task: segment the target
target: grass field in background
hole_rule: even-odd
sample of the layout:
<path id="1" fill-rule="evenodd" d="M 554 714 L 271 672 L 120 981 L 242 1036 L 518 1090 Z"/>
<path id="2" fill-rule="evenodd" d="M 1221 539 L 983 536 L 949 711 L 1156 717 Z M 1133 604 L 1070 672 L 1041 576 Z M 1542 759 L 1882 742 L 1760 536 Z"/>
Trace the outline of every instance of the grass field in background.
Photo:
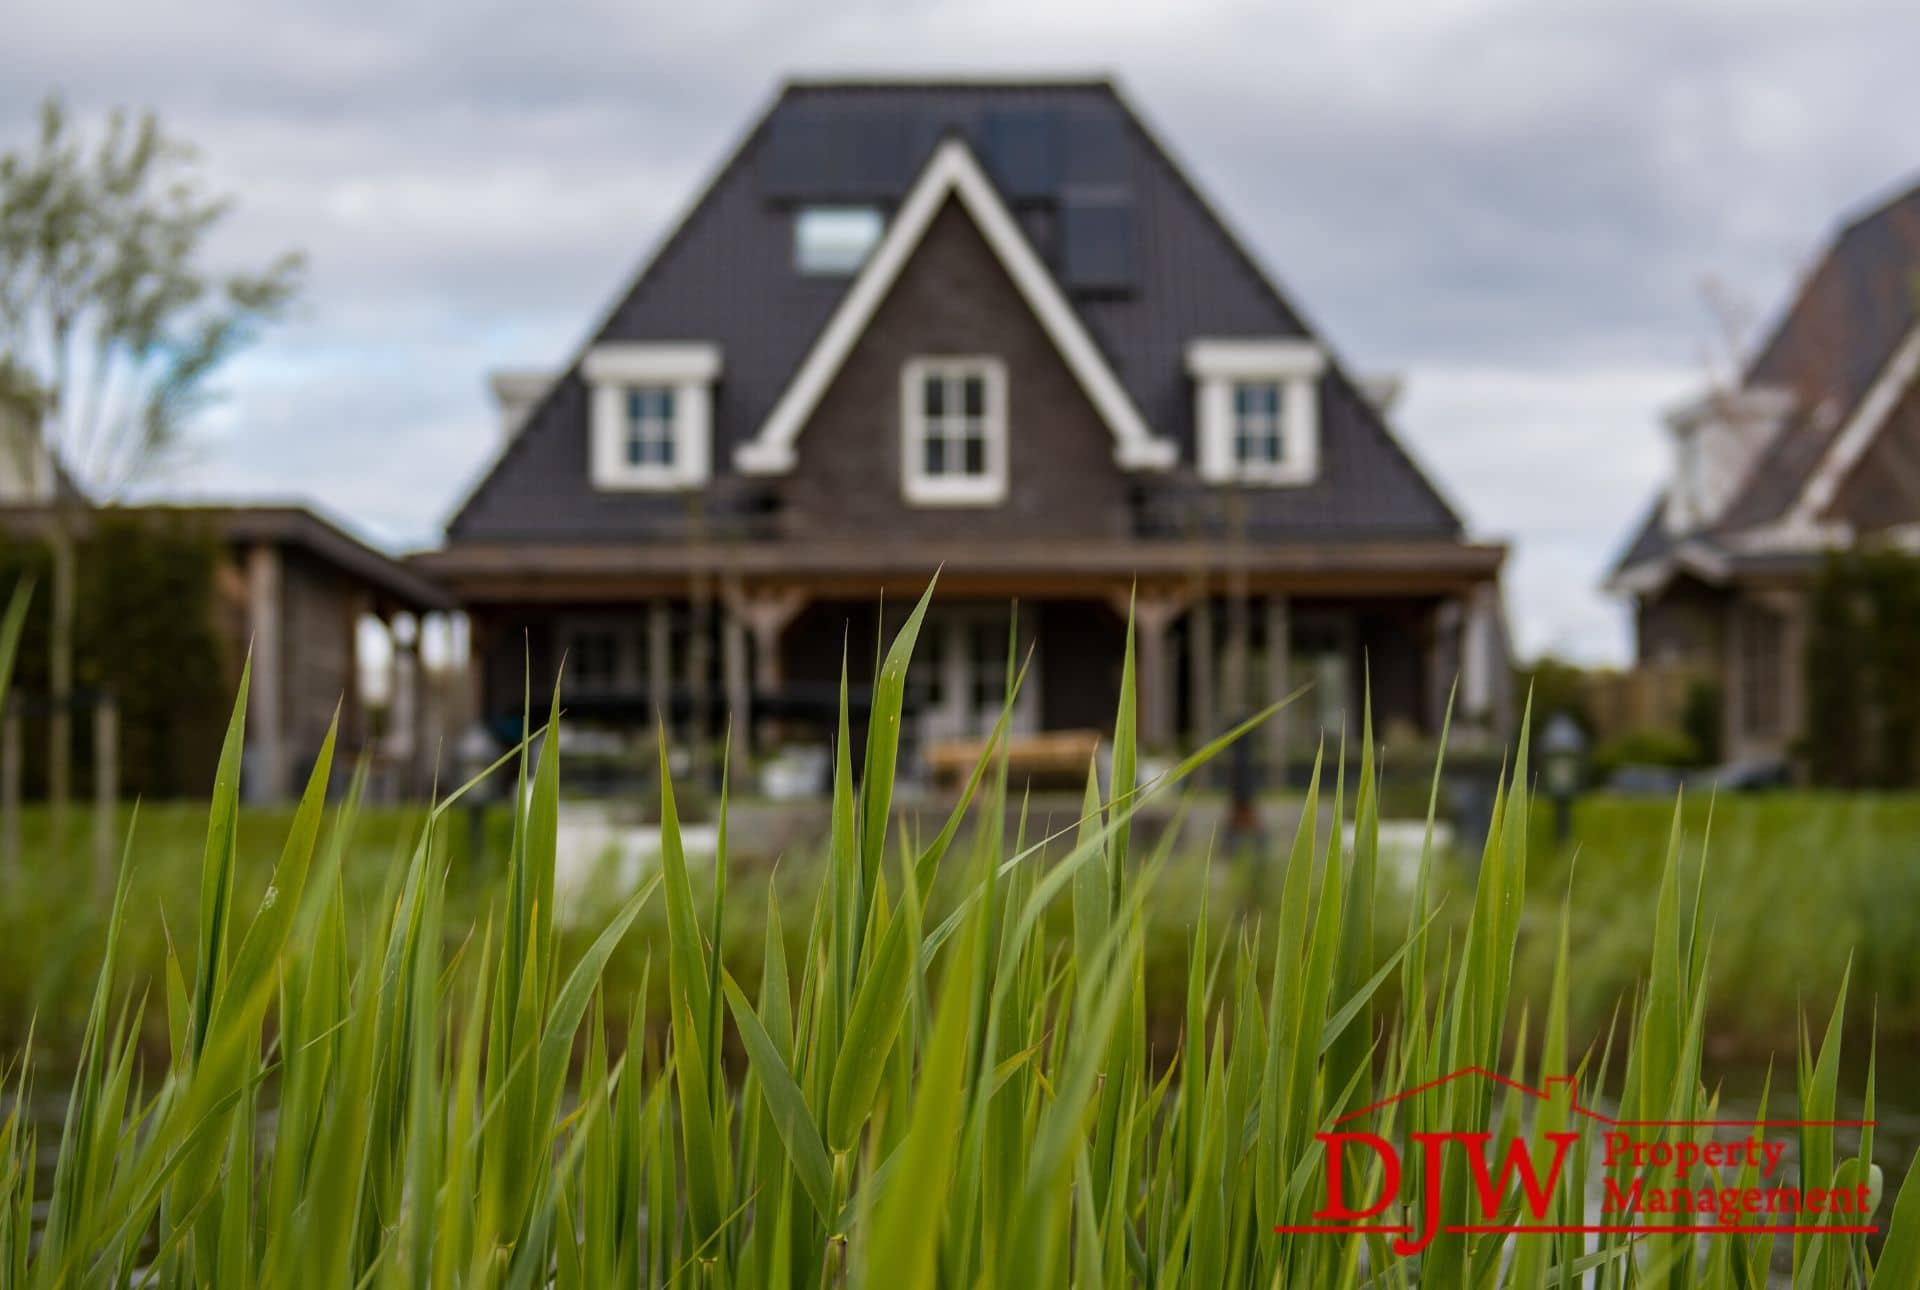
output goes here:
<path id="1" fill-rule="evenodd" d="M 1782 794 L 1685 801 L 1682 856 L 1697 864 L 1711 827 L 1711 858 L 1702 896 L 1715 959 L 1706 1023 L 1717 1052 L 1749 1060 L 1791 1050 L 1800 1009 L 1810 1000 L 1832 998 L 1852 960 L 1850 1028 L 1862 1035 L 1877 1020 L 1882 1048 L 1920 1063 L 1920 795 Z M 1521 929 L 1518 992 L 1540 1006 L 1564 893 L 1572 887 L 1571 937 L 1577 965 L 1570 1002 L 1576 1034 L 1595 1034 L 1645 969 L 1657 888 L 1675 812 L 1664 799 L 1593 797 L 1577 804 L 1571 848 L 1554 844 L 1550 809 L 1537 804 L 1529 829 L 1533 874 Z M 45 1061 L 77 1045 L 105 934 L 105 896 L 90 890 L 90 814 L 76 810 L 65 863 L 46 863 L 47 813 L 29 807 L 23 826 L 24 852 L 37 858 L 0 907 L 0 1049 L 18 1044 L 36 1019 Z M 1270 838 L 1261 876 L 1248 858 L 1212 857 L 1192 847 L 1170 856 L 1147 919 L 1149 1018 L 1176 1028 L 1184 999 L 1188 938 L 1206 896 L 1217 937 L 1256 914 L 1261 891 L 1278 889 L 1287 838 Z M 131 891 L 133 905 L 156 915 L 123 930 L 123 985 L 159 982 L 168 934 L 185 943 L 197 936 L 197 889 L 207 821 L 205 804 L 165 803 L 140 808 Z M 756 911 L 766 890 L 776 893 L 791 918 L 792 950 L 800 948 L 800 919 L 822 881 L 828 847 L 822 835 L 797 842 L 776 868 L 764 861 L 736 865 L 730 879 L 739 896 L 723 934 L 723 955 L 737 973 L 756 973 L 764 948 Z M 479 911 L 505 874 L 512 837 L 512 809 L 493 804 L 476 839 L 467 813 L 455 812 L 436 836 L 436 860 L 447 865 L 449 907 L 467 916 Z M 349 901 L 365 907 L 404 863 L 426 813 L 414 807 L 360 810 L 344 868 Z M 241 808 L 235 877 L 238 899 L 257 900 L 286 835 L 293 809 Z M 664 913 L 645 911 L 607 966 L 606 991 L 619 1016 L 665 941 Z M 1470 900 L 1473 860 L 1456 854 L 1439 859 L 1433 883 L 1442 898 L 1436 928 L 1458 930 Z M 627 894 L 615 873 L 583 885 L 564 926 L 594 929 Z M 1379 896 L 1388 927 L 1403 921 L 1405 892 L 1388 866 Z M 162 1000 L 154 993 L 148 1035 L 163 1040 Z M 697 889 L 710 889 L 711 876 L 696 858 L 690 866 Z"/>

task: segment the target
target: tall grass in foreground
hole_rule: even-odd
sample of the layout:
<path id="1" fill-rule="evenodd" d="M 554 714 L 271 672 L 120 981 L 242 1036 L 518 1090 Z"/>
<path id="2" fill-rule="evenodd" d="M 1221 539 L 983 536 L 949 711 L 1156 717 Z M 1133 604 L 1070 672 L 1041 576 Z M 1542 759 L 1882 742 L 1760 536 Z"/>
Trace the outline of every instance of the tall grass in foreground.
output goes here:
<path id="1" fill-rule="evenodd" d="M 560 961 L 552 918 L 559 765 L 550 740 L 532 773 L 522 758 L 507 887 L 480 926 L 449 928 L 432 837 L 458 793 L 437 805 L 374 919 L 349 918 L 340 869 L 353 791 L 328 827 L 329 735 L 258 909 L 234 909 L 235 824 L 246 680 L 226 738 L 209 818 L 197 938 L 166 957 L 171 1062 L 150 1086 L 135 1060 L 134 1001 L 111 994 L 128 884 L 123 872 L 59 1143 L 40 1143 L 23 1113 L 27 1061 L 19 1060 L 0 1136 L 0 1282 L 7 1286 L 194 1284 L 218 1286 L 1167 1286 L 1764 1285 L 1772 1238 L 1442 1236 L 1416 1260 L 1393 1257 L 1381 1236 L 1279 1235 L 1274 1227 L 1309 1224 L 1326 1190 L 1313 1135 L 1347 1111 L 1471 1064 L 1530 1080 L 1571 1073 L 1588 1103 L 1611 1099 L 1636 1119 L 1706 1119 L 1714 1110 L 1699 1064 L 1709 934 L 1670 848 L 1646 981 L 1599 1052 L 1569 1050 L 1565 935 L 1539 1031 L 1508 1007 L 1525 880 L 1525 761 L 1497 806 L 1464 936 L 1430 944 L 1429 858 L 1400 948 L 1375 952 L 1376 774 L 1367 754 L 1354 783 L 1315 783 L 1273 907 L 1209 953 L 1205 910 L 1193 930 L 1183 1036 L 1171 1051 L 1148 1051 L 1143 936 L 1167 847 L 1134 836 L 1133 815 L 1212 756 L 1219 743 L 1135 792 L 1131 647 L 1114 731 L 1111 787 L 1090 776 L 1078 828 L 1052 841 L 1006 824 L 1003 764 L 983 757 L 943 829 L 931 838 L 888 836 L 900 710 L 923 600 L 881 664 L 863 764 L 856 773 L 843 705 L 828 864 L 799 957 L 789 958 L 782 909 L 769 901 L 760 980 L 735 981 L 714 950 L 726 902 L 724 823 L 712 901 L 695 901 L 669 782 L 662 782 L 662 864 L 575 962 Z M 1920 1286 L 1920 1182 L 1908 1181 L 1875 1262 L 1861 1236 L 1821 1232 L 1791 1238 L 1796 1285 Z M 597 989 L 601 970 L 648 900 L 665 903 L 666 1039 L 655 1045 L 644 1016 L 607 1017 Z M 1548 1133 L 1562 1108 L 1531 1115 L 1481 1081 L 1456 1081 L 1397 1108 L 1409 1127 Z M 1834 1026 L 1798 1060 L 1800 1117 L 1832 1120 L 1840 1041 Z M 1797 1151 L 1808 1184 L 1867 1179 L 1870 1143 L 1842 1159 L 1830 1130 L 1806 1130 Z M 963 894 L 936 920 L 924 901 L 943 866 L 964 871 Z M 1320 812 L 1339 820 L 1351 795 L 1357 830 L 1316 844 Z M 1069 911 L 1071 942 L 1056 951 L 1041 926 L 1055 905 Z M 34 1218 L 36 1158 L 56 1157 L 43 1219 Z M 1467 1179 L 1447 1173 L 1444 1216 L 1467 1217 Z M 1414 1177 L 1381 1222 L 1406 1221 L 1418 1194 Z M 1575 1186 L 1553 1202 L 1576 1225 L 1587 1201 Z M 1403 1003 L 1391 1016 L 1374 998 L 1395 977 Z"/>

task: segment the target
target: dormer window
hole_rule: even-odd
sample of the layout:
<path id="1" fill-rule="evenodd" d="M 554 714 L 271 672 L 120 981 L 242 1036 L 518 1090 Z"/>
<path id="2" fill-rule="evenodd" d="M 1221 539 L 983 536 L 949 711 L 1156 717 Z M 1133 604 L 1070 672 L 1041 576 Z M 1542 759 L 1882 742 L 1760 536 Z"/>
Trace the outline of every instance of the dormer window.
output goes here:
<path id="1" fill-rule="evenodd" d="M 1318 412 L 1320 378 L 1325 368 L 1325 355 L 1311 342 L 1289 339 L 1267 340 L 1199 340 L 1187 346 L 1187 368 L 1195 382 L 1198 465 L 1201 476 L 1210 482 L 1274 486 L 1305 484 L 1317 476 L 1319 437 Z"/>
<path id="2" fill-rule="evenodd" d="M 1674 443 L 1673 475 L 1663 512 L 1666 531 L 1680 536 L 1716 523 L 1796 404 L 1791 392 L 1771 387 L 1758 386 L 1712 393 L 1669 411 L 1666 418 Z"/>
<path id="3" fill-rule="evenodd" d="M 581 366 L 591 391 L 589 463 L 593 486 L 605 490 L 661 491 L 685 489 L 704 484 L 709 475 L 712 387 L 720 372 L 719 350 L 711 345 L 679 343 L 607 343 L 590 350 Z"/>
<path id="4" fill-rule="evenodd" d="M 992 357 L 914 359 L 903 367 L 902 410 L 903 491 L 909 501 L 924 505 L 986 505 L 1000 502 L 1006 494 L 1007 460 L 1006 379 L 1004 363 Z"/>

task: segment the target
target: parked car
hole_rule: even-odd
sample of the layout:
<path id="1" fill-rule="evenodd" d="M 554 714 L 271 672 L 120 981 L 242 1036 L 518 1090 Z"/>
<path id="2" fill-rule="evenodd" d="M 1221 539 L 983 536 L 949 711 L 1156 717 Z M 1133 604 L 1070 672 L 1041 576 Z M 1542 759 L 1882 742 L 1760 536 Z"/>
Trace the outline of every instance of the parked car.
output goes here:
<path id="1" fill-rule="evenodd" d="M 1730 763 L 1704 773 L 1702 779 L 1706 785 L 1722 791 L 1740 793 L 1760 792 L 1783 789 L 1792 786 L 1791 768 L 1783 761 L 1776 759 L 1754 759 L 1746 761 Z"/>

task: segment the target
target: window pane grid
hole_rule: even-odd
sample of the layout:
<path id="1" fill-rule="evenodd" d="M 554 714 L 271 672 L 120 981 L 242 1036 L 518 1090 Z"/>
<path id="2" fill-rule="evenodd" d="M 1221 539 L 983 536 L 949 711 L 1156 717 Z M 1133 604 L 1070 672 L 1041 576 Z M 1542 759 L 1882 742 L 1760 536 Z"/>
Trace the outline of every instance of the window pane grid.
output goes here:
<path id="1" fill-rule="evenodd" d="M 626 462 L 629 466 L 671 469 L 675 461 L 675 396 L 670 386 L 642 386 L 628 391 L 626 433 L 624 446 Z"/>
<path id="2" fill-rule="evenodd" d="M 1233 387 L 1233 447 L 1235 465 L 1244 468 L 1270 468 L 1282 464 L 1285 454 L 1284 420 L 1280 387 L 1277 382 L 1242 382 Z"/>
<path id="3" fill-rule="evenodd" d="M 930 478 L 982 479 L 988 476 L 987 447 L 986 378 L 978 373 L 951 371 L 930 373 L 923 379 L 921 403 L 923 414 L 921 427 L 923 473 Z"/>

